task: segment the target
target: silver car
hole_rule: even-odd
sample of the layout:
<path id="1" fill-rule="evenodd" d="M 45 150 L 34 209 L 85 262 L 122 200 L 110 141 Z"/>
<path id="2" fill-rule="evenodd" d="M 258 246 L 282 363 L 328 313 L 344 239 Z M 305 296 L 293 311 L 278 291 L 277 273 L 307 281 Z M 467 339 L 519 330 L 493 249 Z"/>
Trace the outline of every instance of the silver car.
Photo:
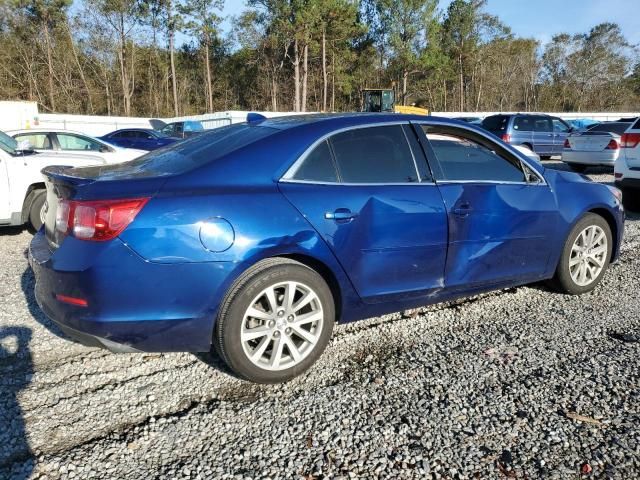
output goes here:
<path id="1" fill-rule="evenodd" d="M 568 164 L 571 169 L 578 172 L 583 172 L 590 166 L 614 166 L 620 152 L 620 140 L 622 135 L 630 126 L 632 122 L 621 122 L 605 122 L 594 125 L 590 127 L 585 131 L 572 134 L 566 138 L 562 152 L 562 161 Z"/>

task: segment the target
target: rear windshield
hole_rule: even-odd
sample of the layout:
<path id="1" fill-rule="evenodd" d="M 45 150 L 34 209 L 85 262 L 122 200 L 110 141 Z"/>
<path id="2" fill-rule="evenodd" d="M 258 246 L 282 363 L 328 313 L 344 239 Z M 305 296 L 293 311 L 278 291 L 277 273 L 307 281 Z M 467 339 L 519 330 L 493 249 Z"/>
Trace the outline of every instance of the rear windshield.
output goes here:
<path id="1" fill-rule="evenodd" d="M 508 120 L 509 117 L 505 115 L 493 115 L 495 116 L 490 116 L 484 119 L 481 124 L 483 128 L 491 132 L 505 132 L 507 128 Z"/>
<path id="2" fill-rule="evenodd" d="M 182 173 L 196 168 L 221 158 L 230 153 L 268 136 L 274 133 L 278 129 L 243 123 L 217 128 L 177 143 L 168 148 L 155 151 L 128 162 L 100 167 L 99 175 L 106 175 L 111 177 L 134 176 L 138 177 L 172 175 Z M 84 169 L 88 173 L 89 168 Z"/>
<path id="3" fill-rule="evenodd" d="M 588 132 L 602 132 L 613 133 L 621 135 L 628 129 L 631 123 L 623 122 L 612 122 L 608 123 L 601 123 L 588 128 Z"/>
<path id="4" fill-rule="evenodd" d="M 634 124 L 632 128 L 632 129 L 637 130 L 635 129 L 640 129 L 640 117 Z"/>

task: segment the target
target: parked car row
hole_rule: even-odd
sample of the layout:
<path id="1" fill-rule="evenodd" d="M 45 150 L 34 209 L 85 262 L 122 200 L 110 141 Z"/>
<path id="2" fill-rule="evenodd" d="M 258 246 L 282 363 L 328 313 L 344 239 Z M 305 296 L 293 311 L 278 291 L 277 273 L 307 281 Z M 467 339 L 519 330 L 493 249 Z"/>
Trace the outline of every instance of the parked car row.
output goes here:
<path id="1" fill-rule="evenodd" d="M 115 164 L 133 160 L 154 150 L 171 145 L 187 137 L 199 134 L 204 131 L 201 123 L 196 121 L 181 121 L 164 125 L 161 130 L 134 128 L 117 130 L 98 138 L 77 132 L 54 129 L 34 129 L 0 132 L 0 226 L 27 225 L 36 232 L 43 223 L 46 214 L 45 185 L 41 172 L 43 168 L 53 165 L 63 165 L 73 167 Z"/>

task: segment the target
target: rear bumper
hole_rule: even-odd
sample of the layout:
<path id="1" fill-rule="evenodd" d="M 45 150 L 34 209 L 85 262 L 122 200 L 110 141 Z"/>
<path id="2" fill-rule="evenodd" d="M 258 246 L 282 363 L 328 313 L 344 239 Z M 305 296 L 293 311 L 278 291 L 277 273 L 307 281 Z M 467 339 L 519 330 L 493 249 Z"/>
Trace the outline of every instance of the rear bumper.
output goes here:
<path id="1" fill-rule="evenodd" d="M 42 230 L 32 240 L 29 250 L 29 260 L 36 279 L 35 296 L 42 311 L 66 333 L 81 343 L 120 352 L 144 351 L 149 352 L 163 352 L 178 351 L 209 352 L 218 304 L 223 295 L 234 264 L 230 262 L 218 262 L 183 264 L 160 264 L 144 261 L 118 239 L 110 242 L 83 242 L 70 237 L 66 239 L 60 248 L 52 252 Z M 56 293 L 86 300 L 88 305 L 84 307 L 67 304 L 56 299 Z"/>
<path id="2" fill-rule="evenodd" d="M 567 163 L 575 163 L 587 165 L 595 165 L 612 166 L 614 165 L 619 154 L 619 150 L 614 150 L 595 152 L 569 150 L 563 150 L 561 160 Z"/>

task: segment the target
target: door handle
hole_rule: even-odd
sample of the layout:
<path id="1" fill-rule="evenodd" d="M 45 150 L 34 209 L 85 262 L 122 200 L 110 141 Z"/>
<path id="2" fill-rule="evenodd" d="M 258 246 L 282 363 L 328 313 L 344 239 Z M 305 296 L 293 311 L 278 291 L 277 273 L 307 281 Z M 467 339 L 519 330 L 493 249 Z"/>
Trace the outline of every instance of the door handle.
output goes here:
<path id="1" fill-rule="evenodd" d="M 340 221 L 351 220 L 357 217 L 357 213 L 352 213 L 349 209 L 343 208 L 339 208 L 332 212 L 326 212 L 324 216 L 326 218 L 324 219 Z"/>
<path id="2" fill-rule="evenodd" d="M 458 208 L 453 209 L 454 214 L 460 216 L 464 217 L 468 216 L 472 209 L 471 208 L 470 204 L 466 203 L 462 203 Z"/>

